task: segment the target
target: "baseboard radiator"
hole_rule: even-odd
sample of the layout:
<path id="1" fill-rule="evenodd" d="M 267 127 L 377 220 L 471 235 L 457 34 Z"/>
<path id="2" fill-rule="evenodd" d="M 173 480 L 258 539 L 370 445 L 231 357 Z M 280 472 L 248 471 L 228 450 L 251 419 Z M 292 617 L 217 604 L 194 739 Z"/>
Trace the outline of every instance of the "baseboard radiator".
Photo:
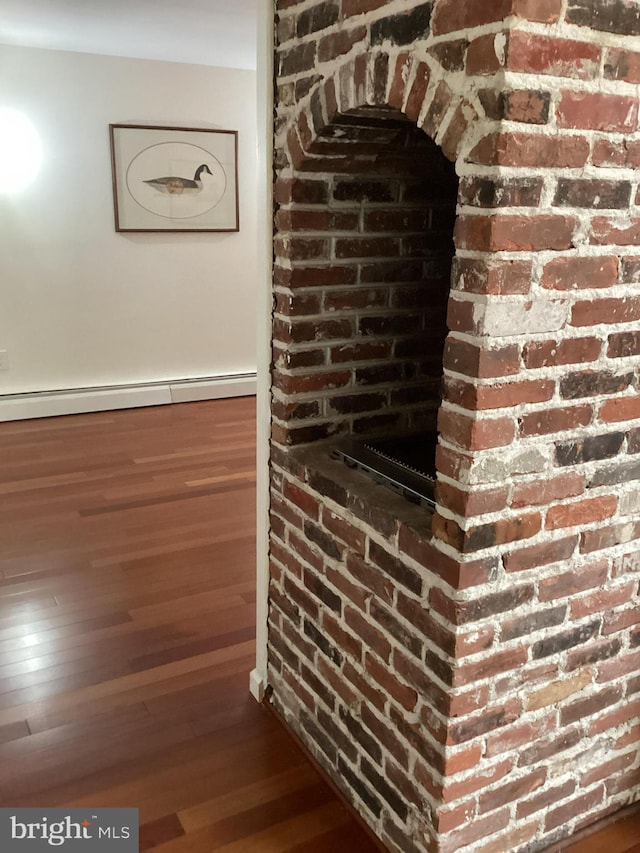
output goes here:
<path id="1" fill-rule="evenodd" d="M 128 384 L 0 395 L 0 422 L 129 408 L 159 405 L 242 396 L 250 396 L 256 393 L 257 382 L 255 373 L 243 373 L 179 380 L 170 380 L 161 382 Z"/>

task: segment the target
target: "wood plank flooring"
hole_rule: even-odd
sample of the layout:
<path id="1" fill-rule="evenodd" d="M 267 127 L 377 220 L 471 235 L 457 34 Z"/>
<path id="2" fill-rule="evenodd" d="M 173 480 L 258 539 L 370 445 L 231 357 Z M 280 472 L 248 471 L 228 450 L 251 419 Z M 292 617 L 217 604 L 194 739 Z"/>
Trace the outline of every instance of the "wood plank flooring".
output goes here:
<path id="1" fill-rule="evenodd" d="M 248 675 L 254 664 L 255 575 L 254 558 L 255 497 L 254 400 L 236 399 L 0 424 L 0 806 L 134 806 L 140 808 L 141 850 L 168 853 L 373 853 L 378 849 L 325 784 L 272 715 L 248 695 Z M 635 853 L 640 837 L 640 816 L 607 829 L 594 848 L 585 841 L 563 848 L 572 853 Z"/>
<path id="2" fill-rule="evenodd" d="M 273 716 L 249 697 L 248 679 L 255 660 L 255 406 L 253 398 L 229 400 L 0 424 L 0 804 L 16 806 L 134 806 L 140 808 L 141 850 L 181 853 L 295 851 L 299 853 L 323 853 L 339 849 L 368 853 L 377 849 L 314 770 Z"/>

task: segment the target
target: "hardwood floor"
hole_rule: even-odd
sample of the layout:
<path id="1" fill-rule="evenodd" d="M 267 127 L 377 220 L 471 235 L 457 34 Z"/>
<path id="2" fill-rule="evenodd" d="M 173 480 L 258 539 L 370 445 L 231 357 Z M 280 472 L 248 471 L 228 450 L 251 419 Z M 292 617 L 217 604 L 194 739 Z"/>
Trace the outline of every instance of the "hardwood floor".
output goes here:
<path id="1" fill-rule="evenodd" d="M 140 808 L 141 849 L 173 853 L 373 853 L 378 849 L 313 769 L 275 718 L 248 695 L 248 675 L 254 664 L 254 525 L 255 479 L 253 398 L 227 400 L 0 424 L 0 804 L 6 806 L 134 806 Z M 607 828 L 596 848 L 583 841 L 561 848 L 574 853 L 638 853 L 640 816 Z"/>
<path id="2" fill-rule="evenodd" d="M 563 842 L 550 849 L 547 853 L 640 853 L 640 810 L 636 806 L 615 815 L 606 820 L 601 822 L 601 829 L 597 826 L 585 830 L 569 842 Z"/>
<path id="3" fill-rule="evenodd" d="M 181 853 L 292 851 L 322 853 L 342 849 L 367 853 L 376 849 L 270 713 L 248 696 L 248 675 L 254 664 L 255 580 L 255 497 L 254 400 L 240 399 L 0 424 L 0 804 L 16 806 L 134 806 L 140 808 L 141 850 Z"/>

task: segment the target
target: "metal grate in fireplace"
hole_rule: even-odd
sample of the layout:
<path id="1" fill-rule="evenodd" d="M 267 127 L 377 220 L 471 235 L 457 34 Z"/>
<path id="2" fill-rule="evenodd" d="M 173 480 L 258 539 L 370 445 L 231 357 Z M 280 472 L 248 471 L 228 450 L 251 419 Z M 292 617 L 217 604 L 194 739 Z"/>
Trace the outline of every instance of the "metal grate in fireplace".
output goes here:
<path id="1" fill-rule="evenodd" d="M 412 502 L 421 504 L 430 508 L 435 508 L 435 452 L 437 441 L 436 436 L 426 438 L 422 435 L 418 436 L 399 437 L 370 441 L 347 440 L 334 447 L 333 456 L 340 459 L 348 466 L 362 471 L 377 482 L 399 493 Z"/>

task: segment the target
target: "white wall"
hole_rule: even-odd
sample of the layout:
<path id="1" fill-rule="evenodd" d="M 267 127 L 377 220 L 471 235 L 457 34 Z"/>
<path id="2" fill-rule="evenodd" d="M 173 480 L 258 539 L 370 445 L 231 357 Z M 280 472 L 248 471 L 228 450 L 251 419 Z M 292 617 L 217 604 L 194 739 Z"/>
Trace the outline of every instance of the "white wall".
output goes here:
<path id="1" fill-rule="evenodd" d="M 44 145 L 45 163 L 35 182 L 18 196 L 0 197 L 0 350 L 9 350 L 10 370 L 0 372 L 0 394 L 158 381 L 256 371 L 256 113 L 255 72 L 25 48 L 0 46 L 0 105 L 23 110 L 37 127 Z M 235 130 L 239 131 L 240 232 L 219 234 L 117 234 L 114 228 L 108 123 L 166 124 Z"/>

